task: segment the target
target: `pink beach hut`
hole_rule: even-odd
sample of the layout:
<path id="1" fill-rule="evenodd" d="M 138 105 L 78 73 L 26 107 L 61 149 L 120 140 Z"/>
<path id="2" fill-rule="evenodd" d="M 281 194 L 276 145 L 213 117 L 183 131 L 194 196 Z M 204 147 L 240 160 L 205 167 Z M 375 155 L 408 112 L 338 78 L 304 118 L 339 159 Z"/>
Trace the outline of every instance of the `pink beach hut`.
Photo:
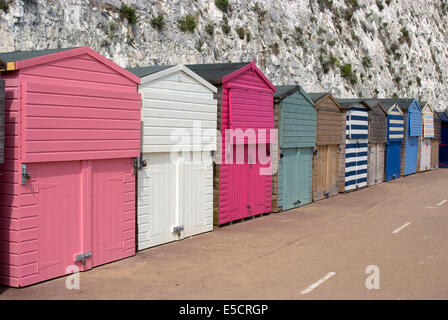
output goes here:
<path id="1" fill-rule="evenodd" d="M 214 225 L 221 225 L 233 221 L 253 216 L 271 212 L 272 184 L 272 171 L 270 171 L 271 164 L 266 162 L 265 158 L 269 157 L 270 146 L 274 141 L 274 137 L 269 130 L 274 129 L 273 100 L 273 94 L 276 90 L 273 85 L 256 66 L 254 62 L 247 63 L 209 64 L 187 65 L 191 70 L 217 87 L 218 113 L 218 129 L 221 133 L 222 141 L 221 146 L 218 150 L 220 162 L 214 165 Z M 226 139 L 226 129 L 243 132 L 243 139 Z M 244 135 L 254 130 L 256 134 L 256 140 Z M 237 154 L 243 154 L 244 161 L 237 161 Z"/>
<path id="2" fill-rule="evenodd" d="M 77 270 L 81 271 L 135 254 L 135 174 L 133 170 L 133 159 L 139 156 L 140 142 L 140 115 L 141 99 L 137 89 L 140 79 L 89 48 L 73 48 L 24 52 L 20 51 L 0 54 L 0 58 L 7 66 L 0 72 L 0 76 L 6 83 L 5 124 L 5 163 L 0 168 L 0 284 L 18 287 L 28 285 L 67 274 Z"/>

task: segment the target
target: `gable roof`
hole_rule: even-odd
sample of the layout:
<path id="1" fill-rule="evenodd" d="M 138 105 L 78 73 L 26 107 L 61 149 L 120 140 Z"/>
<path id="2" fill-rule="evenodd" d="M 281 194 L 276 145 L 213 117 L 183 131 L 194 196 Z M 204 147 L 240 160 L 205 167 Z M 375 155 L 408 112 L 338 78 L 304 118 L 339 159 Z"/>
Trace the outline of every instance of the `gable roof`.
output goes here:
<path id="1" fill-rule="evenodd" d="M 305 92 L 301 86 L 297 85 L 278 85 L 280 86 L 275 86 L 277 90 L 274 94 L 274 100 L 279 101 L 281 101 L 287 97 L 297 92 L 298 92 L 313 106 L 314 106 L 314 102 L 312 98 Z"/>
<path id="2" fill-rule="evenodd" d="M 400 107 L 401 106 L 396 105 L 398 104 L 394 104 L 390 106 L 387 110 L 387 112 L 388 114 L 392 112 L 394 108 L 395 109 L 396 108 L 398 112 L 399 112 L 401 116 L 403 116 L 403 112 Z"/>
<path id="3" fill-rule="evenodd" d="M 430 110 L 430 112 L 434 114 L 435 113 L 433 107 L 428 103 L 430 102 L 421 102 L 420 106 L 423 106 L 421 107 L 422 113 L 425 108 L 426 108 Z"/>
<path id="4" fill-rule="evenodd" d="M 19 50 L 10 52 L 2 53 L 0 53 L 0 60 L 2 60 L 6 62 L 17 62 L 19 61 L 37 57 L 48 55 L 54 53 L 62 52 L 65 51 L 77 48 L 78 47 L 71 47 L 67 48 L 49 49 L 37 50 L 23 51 Z"/>
<path id="5" fill-rule="evenodd" d="M 138 84 L 140 83 L 140 78 L 131 73 L 100 54 L 94 50 L 86 46 L 82 47 L 76 48 L 67 48 L 53 49 L 29 51 L 17 51 L 5 53 L 0 53 L 0 60 L 3 60 L 7 65 L 6 71 L 14 71 L 38 65 L 85 54 L 87 54 L 115 71 L 125 77 Z"/>
<path id="6" fill-rule="evenodd" d="M 375 99 L 364 99 L 364 100 L 371 108 L 373 110 L 379 109 L 381 111 L 386 115 L 387 113 L 387 111 L 383 104 L 379 101 Z"/>
<path id="7" fill-rule="evenodd" d="M 327 97 L 329 97 L 331 101 L 335 104 L 338 109 L 342 112 L 343 110 L 342 106 L 340 105 L 336 99 L 331 93 L 327 92 L 320 92 L 316 93 L 309 93 L 307 94 L 311 97 L 315 104 L 315 108 L 318 108 L 318 101 Z"/>
<path id="8" fill-rule="evenodd" d="M 294 94 L 294 93 L 299 91 L 300 87 L 299 85 L 276 85 L 277 90 L 274 94 L 274 99 L 279 100 L 281 101 L 290 95 Z"/>
<path id="9" fill-rule="evenodd" d="M 372 100 L 367 100 L 359 98 L 346 98 L 342 99 L 340 98 L 336 98 L 337 102 L 341 105 L 343 109 L 349 109 L 355 104 L 362 104 L 366 106 L 369 110 L 372 110 Z"/>
<path id="10" fill-rule="evenodd" d="M 126 68 L 126 70 L 141 78 L 170 68 L 174 66 L 170 65 L 159 65 L 157 66 L 137 67 L 130 68 Z"/>
<path id="11" fill-rule="evenodd" d="M 127 69 L 137 75 L 140 74 L 144 75 L 139 77 L 142 77 L 141 84 L 144 84 L 166 76 L 172 74 L 176 72 L 181 71 L 185 73 L 192 78 L 215 93 L 217 92 L 217 88 L 207 81 L 192 71 L 184 65 L 179 65 L 175 66 L 156 66 L 152 67 L 132 68 L 132 70 Z"/>
<path id="12" fill-rule="evenodd" d="M 250 62 L 241 62 L 237 63 L 227 63 L 205 64 L 190 64 L 184 65 L 195 73 L 206 80 L 214 84 L 221 84 L 224 77 L 250 64 Z"/>
<path id="13" fill-rule="evenodd" d="M 312 98 L 314 102 L 318 102 L 316 101 L 322 98 L 328 94 L 330 93 L 324 92 L 316 92 L 318 93 L 314 92 L 316 93 L 308 93 L 308 95 Z"/>
<path id="14" fill-rule="evenodd" d="M 437 112 L 437 113 L 439 117 L 442 122 L 447 123 L 448 121 L 448 114 L 445 112 Z"/>
<path id="15" fill-rule="evenodd" d="M 386 109 L 388 109 L 395 104 L 397 104 L 400 108 L 402 111 L 407 112 L 408 109 L 411 105 L 416 99 L 404 98 L 398 98 L 394 99 L 376 99 L 381 102 Z"/>

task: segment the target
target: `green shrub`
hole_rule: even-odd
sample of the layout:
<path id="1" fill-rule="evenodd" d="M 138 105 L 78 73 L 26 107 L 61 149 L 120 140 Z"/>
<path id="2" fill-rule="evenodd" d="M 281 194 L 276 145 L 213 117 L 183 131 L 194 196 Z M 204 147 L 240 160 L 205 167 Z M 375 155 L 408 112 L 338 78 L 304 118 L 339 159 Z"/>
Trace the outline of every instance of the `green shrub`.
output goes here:
<path id="1" fill-rule="evenodd" d="M 366 69 L 370 67 L 371 67 L 372 63 L 370 57 L 368 56 L 364 56 L 362 60 L 362 64 Z"/>
<path id="2" fill-rule="evenodd" d="M 270 45 L 270 48 L 275 55 L 278 55 L 280 53 L 279 44 L 277 43 L 273 43 L 275 44 Z"/>
<path id="3" fill-rule="evenodd" d="M 354 10 L 359 9 L 359 4 L 357 0 L 346 0 L 344 1 L 346 5 L 347 6 L 351 6 Z"/>
<path id="4" fill-rule="evenodd" d="M 297 26 L 295 28 L 295 33 L 294 37 L 296 44 L 302 47 L 304 46 L 303 31 L 301 27 Z"/>
<path id="5" fill-rule="evenodd" d="M 420 88 L 421 86 L 421 78 L 417 76 L 416 79 L 417 84 Z"/>
<path id="6" fill-rule="evenodd" d="M 392 43 L 390 47 L 390 51 L 395 54 L 399 48 L 399 45 L 395 42 L 393 43 Z"/>
<path id="7" fill-rule="evenodd" d="M 4 11 L 2 12 L 7 12 L 7 11 L 9 8 L 9 4 L 4 0 L 0 0 L 0 10 Z"/>
<path id="8" fill-rule="evenodd" d="M 163 28 L 165 24 L 164 17 L 161 15 L 156 16 L 158 17 L 153 17 L 151 21 L 151 26 L 154 28 L 159 29 L 159 30 Z"/>
<path id="9" fill-rule="evenodd" d="M 135 9 L 124 4 L 123 4 L 120 9 L 120 15 L 122 19 L 126 19 L 130 22 L 128 23 L 134 24 L 137 22 L 137 18 Z"/>
<path id="10" fill-rule="evenodd" d="M 401 43 L 406 42 L 408 45 L 409 47 L 411 44 L 411 40 L 409 32 L 406 27 L 403 27 L 401 30 L 402 36 L 401 34 L 400 41 Z"/>
<path id="11" fill-rule="evenodd" d="M 331 11 L 333 5 L 333 1 L 331 0 L 318 0 L 317 3 L 318 1 L 320 11 L 324 11 L 325 9 L 329 9 Z"/>
<path id="12" fill-rule="evenodd" d="M 230 33 L 231 29 L 230 25 L 229 25 L 227 20 L 225 18 L 223 21 L 222 27 L 221 25 L 223 33 L 227 35 Z"/>
<path id="13" fill-rule="evenodd" d="M 252 33 L 248 32 L 246 34 L 246 42 L 250 42 L 251 40 L 251 34 Z"/>
<path id="14" fill-rule="evenodd" d="M 382 2 L 383 1 L 377 0 L 376 3 L 377 6 L 380 11 L 382 11 L 384 8 L 384 6 Z"/>
<path id="15" fill-rule="evenodd" d="M 195 30 L 196 26 L 196 19 L 193 15 L 189 14 L 178 20 L 178 25 L 181 31 L 186 32 L 192 32 Z"/>
<path id="16" fill-rule="evenodd" d="M 265 16 L 267 14 L 267 10 L 265 10 L 260 6 L 258 2 L 257 1 L 252 9 L 255 13 L 257 13 L 259 19 L 262 20 Z"/>
<path id="17" fill-rule="evenodd" d="M 338 65 L 339 63 L 339 59 L 335 56 L 331 54 L 329 58 L 329 61 L 334 65 Z"/>
<path id="18" fill-rule="evenodd" d="M 281 29 L 277 29 L 277 34 L 280 39 L 284 38 L 283 37 L 283 34 Z"/>
<path id="19" fill-rule="evenodd" d="M 229 1 L 227 0 L 215 0 L 214 2 L 216 7 L 221 11 L 225 13 L 227 13 L 229 9 Z"/>
<path id="20" fill-rule="evenodd" d="M 346 9 L 343 14 L 344 18 L 347 22 L 350 22 L 353 17 L 353 12 L 354 14 L 353 10 L 349 9 Z"/>
<path id="21" fill-rule="evenodd" d="M 347 63 L 339 66 L 341 74 L 342 77 L 348 79 L 353 85 L 357 80 L 356 75 L 353 73 L 351 64 Z"/>
<path id="22" fill-rule="evenodd" d="M 321 54 L 319 58 L 324 73 L 328 73 L 329 70 L 339 65 L 339 59 L 332 54 L 326 58 L 323 54 L 326 53 L 326 50 L 322 48 L 320 50 Z"/>
<path id="23" fill-rule="evenodd" d="M 214 33 L 214 24 L 212 23 L 208 23 L 205 28 L 206 33 L 212 36 Z"/>
<path id="24" fill-rule="evenodd" d="M 245 33 L 245 28 L 241 26 L 237 28 L 236 27 L 236 32 L 238 35 L 240 39 L 244 39 L 245 35 L 246 31 Z"/>
<path id="25" fill-rule="evenodd" d="M 332 47 L 334 46 L 336 42 L 334 41 L 336 40 L 329 40 L 328 43 L 329 46 Z"/>
<path id="26" fill-rule="evenodd" d="M 319 35 L 326 33 L 326 30 L 321 27 L 320 26 L 317 32 L 318 36 Z"/>

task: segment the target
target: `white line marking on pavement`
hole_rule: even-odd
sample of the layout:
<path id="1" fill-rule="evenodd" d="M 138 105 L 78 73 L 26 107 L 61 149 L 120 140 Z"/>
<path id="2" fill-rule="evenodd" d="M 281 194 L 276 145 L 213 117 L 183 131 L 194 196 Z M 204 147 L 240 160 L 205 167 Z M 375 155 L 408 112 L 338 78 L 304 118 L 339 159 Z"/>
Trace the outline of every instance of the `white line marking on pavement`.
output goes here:
<path id="1" fill-rule="evenodd" d="M 437 206 L 441 206 L 448 201 L 448 200 L 445 200 L 441 201 L 441 202 L 437 204 Z"/>
<path id="2" fill-rule="evenodd" d="M 429 209 L 436 208 L 438 207 L 429 206 L 425 207 Z"/>
<path id="3" fill-rule="evenodd" d="M 332 277 L 337 273 L 334 272 L 329 272 L 327 275 L 311 285 L 309 287 L 302 291 L 301 292 L 302 295 L 307 294 L 313 290 L 321 284 Z"/>
<path id="4" fill-rule="evenodd" d="M 393 231 L 394 235 L 395 234 L 399 232 L 411 224 L 412 223 L 407 222 L 409 223 L 407 223 Z"/>

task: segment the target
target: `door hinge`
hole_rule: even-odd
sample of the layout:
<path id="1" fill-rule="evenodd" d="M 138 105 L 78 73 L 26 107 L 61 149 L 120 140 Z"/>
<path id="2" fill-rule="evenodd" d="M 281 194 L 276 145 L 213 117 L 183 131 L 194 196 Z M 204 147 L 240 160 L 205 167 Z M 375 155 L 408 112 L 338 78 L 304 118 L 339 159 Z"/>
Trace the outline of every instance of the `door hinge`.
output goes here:
<path id="1" fill-rule="evenodd" d="M 27 166 L 26 164 L 22 164 L 21 169 L 21 184 L 23 185 L 27 183 L 27 180 L 30 180 L 31 177 L 29 172 L 27 170 Z"/>
<path id="2" fill-rule="evenodd" d="M 136 170 L 142 170 L 142 169 L 147 167 L 147 161 L 143 159 L 142 153 L 139 158 L 134 158 L 134 174 Z"/>
<path id="3" fill-rule="evenodd" d="M 173 233 L 177 233 L 179 236 L 184 229 L 184 225 L 180 225 L 182 226 L 177 226 L 173 227 Z"/>
<path id="4" fill-rule="evenodd" d="M 75 256 L 75 262 L 82 262 L 80 263 L 85 264 L 86 259 L 91 257 L 92 255 L 92 253 L 90 252 L 86 252 L 88 253 L 79 254 Z"/>
<path id="5" fill-rule="evenodd" d="M 296 200 L 294 203 L 295 206 L 299 206 L 301 202 L 300 200 Z"/>

